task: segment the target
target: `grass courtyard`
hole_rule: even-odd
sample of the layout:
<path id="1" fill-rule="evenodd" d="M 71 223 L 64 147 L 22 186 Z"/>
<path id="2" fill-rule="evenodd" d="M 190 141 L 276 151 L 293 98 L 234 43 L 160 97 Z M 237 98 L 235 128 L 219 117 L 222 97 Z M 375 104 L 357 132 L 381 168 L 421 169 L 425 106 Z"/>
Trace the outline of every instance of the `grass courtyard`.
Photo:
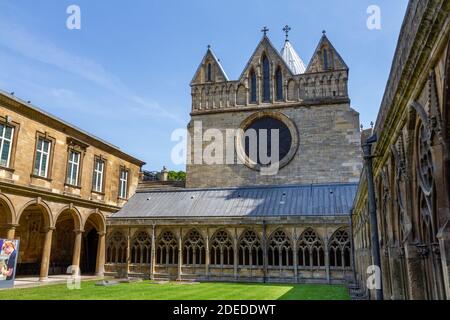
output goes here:
<path id="1" fill-rule="evenodd" d="M 52 285 L 30 288 L 9 289 L 0 291 L 0 300 L 350 300 L 346 287 L 337 285 L 312 285 L 300 284 L 296 285 L 284 284 L 255 284 L 233 283 L 210 283 L 182 284 L 173 282 L 161 284 L 145 281 L 133 283 L 125 283 L 112 286 L 95 286 L 95 281 L 86 281 L 81 283 L 81 290 L 69 290 L 65 284 Z"/>

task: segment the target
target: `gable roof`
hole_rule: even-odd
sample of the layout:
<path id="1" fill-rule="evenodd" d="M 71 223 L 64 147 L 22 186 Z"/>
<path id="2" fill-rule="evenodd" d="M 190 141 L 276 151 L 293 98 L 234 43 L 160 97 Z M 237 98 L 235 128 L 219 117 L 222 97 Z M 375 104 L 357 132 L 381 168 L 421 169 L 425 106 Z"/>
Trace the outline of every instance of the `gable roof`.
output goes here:
<path id="1" fill-rule="evenodd" d="M 324 33 L 320 40 L 318 45 L 306 69 L 306 73 L 314 72 L 311 70 L 313 67 L 315 62 L 319 59 L 321 60 L 320 53 L 321 48 L 324 46 L 328 46 L 333 53 L 335 58 L 335 62 L 337 62 L 342 66 L 334 68 L 337 70 L 342 69 L 348 70 L 349 69 L 347 65 L 339 53 L 332 44 L 330 40 L 328 38 L 325 33 Z"/>
<path id="2" fill-rule="evenodd" d="M 358 184 L 347 183 L 349 184 L 329 184 L 259 187 L 220 188 L 216 189 L 195 189 L 140 191 L 135 194 L 122 209 L 110 217 L 112 219 L 143 218 L 224 217 L 260 217 L 283 216 L 336 216 L 349 215 L 356 192 Z"/>
<path id="3" fill-rule="evenodd" d="M 218 66 L 219 71 L 223 77 L 226 81 L 230 81 L 226 73 L 219 60 L 214 53 L 210 46 L 209 45 L 207 51 L 205 54 L 194 75 L 192 79 L 190 84 L 192 85 L 196 82 L 195 81 L 201 72 L 201 69 L 203 65 L 204 65 L 208 58 L 211 58 L 216 65 Z"/>
<path id="4" fill-rule="evenodd" d="M 267 36 L 268 35 L 264 35 L 251 56 L 246 65 L 239 78 L 240 79 L 244 78 L 244 77 L 247 73 L 250 67 L 251 63 L 255 56 L 258 52 L 261 47 L 264 47 L 265 51 L 269 51 L 278 59 L 280 63 L 284 65 L 288 71 L 289 72 L 293 75 L 291 70 L 276 48 L 274 46 L 270 40 Z"/>

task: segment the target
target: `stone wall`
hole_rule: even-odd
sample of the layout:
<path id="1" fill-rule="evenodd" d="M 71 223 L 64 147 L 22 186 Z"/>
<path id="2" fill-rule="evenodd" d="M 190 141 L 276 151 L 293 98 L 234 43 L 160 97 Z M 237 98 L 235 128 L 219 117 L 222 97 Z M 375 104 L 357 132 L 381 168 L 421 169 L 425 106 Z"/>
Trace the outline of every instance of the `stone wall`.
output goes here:
<path id="1" fill-rule="evenodd" d="M 298 184 L 323 183 L 356 182 L 359 180 L 361 167 L 360 135 L 359 126 L 359 114 L 349 107 L 348 103 L 319 105 L 309 107 L 300 105 L 281 108 L 266 108 L 272 112 L 281 113 L 288 117 L 295 125 L 298 131 L 298 150 L 292 160 L 275 175 L 267 176 L 261 175 L 259 171 L 253 170 L 242 164 L 229 165 L 225 164 L 214 165 L 200 164 L 191 164 L 187 166 L 187 187 L 213 187 L 255 185 Z M 235 129 L 240 127 L 242 122 L 257 111 L 236 111 L 231 112 L 197 115 L 193 115 L 189 128 L 190 135 L 194 138 L 193 126 L 195 121 L 201 121 L 204 130 L 211 128 L 219 129 L 226 136 L 226 129 Z M 191 160 L 194 160 L 193 146 Z M 205 142 L 204 147 L 209 144 Z"/>

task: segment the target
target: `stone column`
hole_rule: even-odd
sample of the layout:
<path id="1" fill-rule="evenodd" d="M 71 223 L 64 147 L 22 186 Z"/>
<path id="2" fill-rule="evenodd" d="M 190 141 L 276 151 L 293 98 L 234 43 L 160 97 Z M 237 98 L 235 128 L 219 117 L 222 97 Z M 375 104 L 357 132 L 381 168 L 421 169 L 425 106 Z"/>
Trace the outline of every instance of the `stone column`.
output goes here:
<path id="1" fill-rule="evenodd" d="M 150 279 L 153 280 L 154 280 L 155 267 L 156 259 L 156 250 L 155 235 L 156 229 L 155 231 L 156 226 L 154 224 L 152 228 L 151 248 L 151 260 Z"/>
<path id="2" fill-rule="evenodd" d="M 446 297 L 447 300 L 450 300 L 450 221 L 449 219 L 438 233 L 437 237 L 439 242 L 441 259 L 442 267 L 443 271 L 444 285 Z"/>
<path id="3" fill-rule="evenodd" d="M 130 272 L 131 254 L 131 234 L 130 236 L 131 231 L 130 228 L 128 228 L 127 239 L 126 260 L 126 277 L 128 278 Z"/>
<path id="4" fill-rule="evenodd" d="M 182 228 L 180 228 L 180 230 L 178 240 L 178 268 L 177 281 L 181 281 L 182 279 L 182 241 Z"/>
<path id="5" fill-rule="evenodd" d="M 294 280 L 297 284 L 298 280 L 298 261 L 297 242 L 298 238 L 297 240 L 296 230 L 294 228 L 293 240 L 292 242 L 293 246 L 293 256 L 294 274 Z"/>
<path id="6" fill-rule="evenodd" d="M 11 240 L 15 238 L 15 233 L 16 225 L 10 225 L 6 232 L 6 238 Z"/>
<path id="7" fill-rule="evenodd" d="M 438 282 L 442 282 L 444 288 L 442 294 L 446 300 L 450 300 L 450 235 L 450 201 L 449 197 L 450 189 L 450 182 L 446 178 L 448 175 L 446 171 L 448 167 L 446 166 L 448 151 L 445 150 L 446 146 L 438 138 L 438 142 L 431 146 L 432 154 L 432 158 L 434 161 L 434 175 L 437 185 L 441 187 L 436 188 L 436 206 L 438 225 L 440 229 L 438 231 L 437 237 L 439 244 L 439 246 L 433 249 L 437 251 L 440 256 L 440 260 L 442 271 L 442 276 L 438 275 L 436 277 Z M 440 269 L 437 273 L 441 271 Z"/>
<path id="8" fill-rule="evenodd" d="M 102 277 L 104 276 L 105 254 L 105 244 L 106 232 L 98 232 L 99 237 L 98 240 L 97 258 L 96 261 L 96 275 Z"/>
<path id="9" fill-rule="evenodd" d="M 390 254 L 389 243 L 385 242 L 383 242 L 380 249 L 381 251 L 381 260 L 382 268 L 381 266 L 382 274 L 382 279 L 384 298 L 385 300 L 392 299 L 393 294 L 392 285 L 392 281 L 390 263 Z"/>
<path id="10" fill-rule="evenodd" d="M 237 234 L 237 230 L 235 227 L 235 233 L 233 239 L 233 253 L 234 271 L 234 279 L 237 280 L 238 278 L 238 265 L 239 261 L 238 252 L 238 241 Z"/>
<path id="11" fill-rule="evenodd" d="M 209 230 L 207 230 L 207 235 L 205 241 L 206 239 L 205 246 L 205 275 L 206 279 L 209 279 L 209 271 L 210 259 L 209 242 L 210 239 L 209 234 Z"/>
<path id="12" fill-rule="evenodd" d="M 405 259 L 407 268 L 408 278 L 408 289 L 409 295 L 408 299 L 415 300 L 426 300 L 426 294 L 424 281 L 424 277 L 423 262 L 417 251 L 417 247 L 413 244 L 405 244 Z"/>
<path id="13" fill-rule="evenodd" d="M 74 230 L 75 236 L 74 244 L 73 249 L 73 253 L 72 266 L 77 266 L 78 270 L 73 270 L 71 271 L 76 271 L 80 273 L 81 273 L 80 266 L 80 260 L 81 248 L 82 240 L 83 230 Z"/>
<path id="14" fill-rule="evenodd" d="M 328 235 L 326 234 L 324 238 L 324 257 L 326 269 L 326 274 L 327 282 L 329 285 L 331 281 L 330 268 L 330 263 L 328 245 Z"/>
<path id="15" fill-rule="evenodd" d="M 263 231 L 262 236 L 263 256 L 263 266 L 264 282 L 266 282 L 268 274 L 268 261 L 267 242 L 267 226 L 265 221 L 263 221 Z"/>
<path id="16" fill-rule="evenodd" d="M 43 281 L 47 280 L 48 276 L 51 252 L 52 240 L 53 231 L 56 227 L 48 227 L 46 231 L 43 250 L 42 253 L 41 265 L 40 272 L 39 281 Z"/>

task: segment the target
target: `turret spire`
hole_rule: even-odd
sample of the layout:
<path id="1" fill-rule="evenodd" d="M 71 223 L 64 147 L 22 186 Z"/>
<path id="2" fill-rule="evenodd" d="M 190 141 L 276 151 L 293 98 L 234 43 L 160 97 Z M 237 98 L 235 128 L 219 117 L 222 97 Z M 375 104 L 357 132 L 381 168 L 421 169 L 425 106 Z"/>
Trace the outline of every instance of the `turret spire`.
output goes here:
<path id="1" fill-rule="evenodd" d="M 289 32 L 291 31 L 291 27 L 287 25 L 283 28 L 283 30 L 286 34 L 286 40 L 284 41 L 289 41 L 288 36 L 289 38 Z"/>
<path id="2" fill-rule="evenodd" d="M 287 25 L 283 28 L 283 30 L 286 34 L 286 38 L 285 43 L 280 53 L 283 59 L 289 68 L 292 72 L 295 75 L 304 73 L 306 68 L 302 60 L 289 41 L 289 32 L 291 31 L 291 27 Z"/>

